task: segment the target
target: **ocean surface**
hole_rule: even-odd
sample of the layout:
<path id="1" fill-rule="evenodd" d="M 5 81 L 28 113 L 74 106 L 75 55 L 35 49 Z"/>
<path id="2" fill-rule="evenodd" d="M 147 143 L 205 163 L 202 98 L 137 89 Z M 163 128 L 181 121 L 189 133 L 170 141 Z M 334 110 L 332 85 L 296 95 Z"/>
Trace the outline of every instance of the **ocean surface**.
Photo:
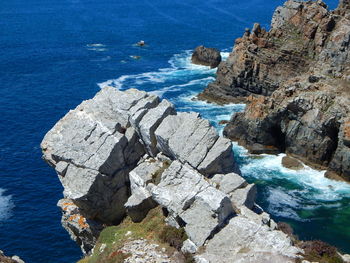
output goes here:
<path id="1" fill-rule="evenodd" d="M 192 49 L 201 44 L 220 49 L 225 58 L 232 47 L 234 39 L 242 35 L 245 27 L 250 27 L 258 20 L 263 26 L 268 27 L 274 9 L 284 2 L 279 0 L 210 0 L 206 1 L 192 0 L 175 1 L 171 0 L 12 0 L 1 2 L 0 7 L 0 234 L 0 249 L 10 255 L 17 254 L 28 263 L 72 263 L 81 258 L 80 250 L 61 227 L 60 220 L 61 214 L 55 203 L 62 197 L 62 188 L 52 168 L 42 161 L 39 145 L 45 133 L 70 109 L 74 108 L 83 100 L 91 98 L 102 86 L 110 85 L 119 89 L 136 88 L 152 92 L 173 102 L 179 111 L 197 111 L 207 118 L 221 131 L 218 121 L 229 119 L 231 114 L 243 110 L 245 105 L 220 106 L 192 100 L 215 76 L 215 71 L 204 67 L 192 65 L 189 60 Z M 257 184 L 259 189 L 257 203 L 270 213 L 276 221 L 285 221 L 292 224 L 301 239 L 321 239 L 337 246 L 345 252 L 350 253 L 350 185 L 325 179 L 322 172 L 306 167 L 298 173 L 281 167 L 282 155 L 274 156 L 267 155 L 257 156 L 249 155 L 245 149 L 234 144 L 236 158 L 246 179 Z M 142 39 L 148 44 L 141 48 L 133 44 Z M 337 5 L 335 0 L 330 0 L 326 2 L 333 8 Z"/>

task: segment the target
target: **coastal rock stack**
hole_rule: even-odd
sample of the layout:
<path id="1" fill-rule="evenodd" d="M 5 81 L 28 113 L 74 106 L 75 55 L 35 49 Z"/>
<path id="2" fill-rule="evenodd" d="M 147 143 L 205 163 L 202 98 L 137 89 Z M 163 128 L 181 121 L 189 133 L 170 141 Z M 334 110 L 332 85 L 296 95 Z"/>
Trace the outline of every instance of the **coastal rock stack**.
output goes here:
<path id="1" fill-rule="evenodd" d="M 304 2 L 289 0 L 283 6 L 276 8 L 269 32 L 256 23 L 251 31 L 247 29 L 242 38 L 236 39 L 235 46 L 227 61 L 221 63 L 218 68 L 216 81 L 212 83 L 198 96 L 202 99 L 222 103 L 234 101 L 244 101 L 248 104 L 244 112 L 235 114 L 225 129 L 224 135 L 233 140 L 238 141 L 253 153 L 272 153 L 285 152 L 317 168 L 329 170 L 326 175 L 331 178 L 350 181 L 350 154 L 348 129 L 350 114 L 350 86 L 349 82 L 350 66 L 349 54 L 350 48 L 350 10 L 348 1 L 341 1 L 337 9 L 330 12 L 322 1 L 310 1 Z"/>
<path id="2" fill-rule="evenodd" d="M 292 261 L 301 250 L 293 246 L 291 239 L 278 229 L 272 219 L 255 204 L 256 186 L 248 183 L 240 176 L 235 163 L 230 141 L 217 135 L 216 130 L 196 113 L 177 113 L 172 104 L 155 96 L 133 89 L 122 92 L 106 86 L 93 99 L 85 101 L 60 120 L 46 135 L 41 145 L 44 159 L 55 169 L 64 188 L 64 197 L 58 204 L 62 210 L 62 224 L 87 255 L 92 250 L 101 231 L 105 226 L 119 224 L 127 215 L 133 222 L 140 222 L 145 218 L 150 210 L 157 206 L 162 207 L 168 225 L 178 228 L 183 228 L 189 238 L 184 244 L 183 250 L 194 254 L 197 262 L 214 262 L 229 250 L 227 257 L 231 260 L 254 257 L 260 260 L 273 260 L 269 262 Z M 221 248 L 222 240 L 233 240 Z M 207 249 L 198 251 L 203 246 Z"/>
<path id="3" fill-rule="evenodd" d="M 200 65 L 209 66 L 212 68 L 216 68 L 220 63 L 222 59 L 220 52 L 220 51 L 214 48 L 209 48 L 202 46 L 198 46 L 194 51 L 194 52 L 191 59 L 192 63 Z"/>

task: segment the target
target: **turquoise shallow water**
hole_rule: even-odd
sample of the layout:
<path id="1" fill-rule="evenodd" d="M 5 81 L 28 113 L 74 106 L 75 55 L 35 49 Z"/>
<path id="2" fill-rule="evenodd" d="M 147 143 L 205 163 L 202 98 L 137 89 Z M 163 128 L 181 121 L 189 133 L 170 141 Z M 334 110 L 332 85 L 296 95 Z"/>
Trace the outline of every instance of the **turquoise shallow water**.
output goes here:
<path id="1" fill-rule="evenodd" d="M 230 118 L 231 113 L 244 110 L 244 105 L 229 105 L 224 107 L 192 100 L 215 76 L 215 70 L 189 64 L 190 50 L 201 44 L 218 48 L 226 54 L 232 47 L 234 39 L 242 35 L 245 27 L 251 27 L 256 20 L 268 27 L 273 10 L 284 1 L 276 0 L 254 0 L 238 1 L 216 0 L 203 1 L 195 0 L 180 1 L 160 0 L 130 0 L 126 2 L 114 0 L 13 0 L 2 2 L 0 6 L 0 162 L 0 248 L 10 254 L 19 254 L 27 263 L 74 262 L 81 257 L 81 252 L 60 225 L 60 211 L 55 205 L 62 195 L 62 188 L 53 170 L 42 161 L 39 145 L 45 133 L 70 109 L 76 107 L 82 100 L 91 98 L 102 86 L 107 84 L 122 89 L 134 87 L 155 93 L 173 102 L 179 111 L 198 111 L 219 129 L 218 121 Z M 322 173 L 307 168 L 297 173 L 282 168 L 280 164 L 281 156 L 250 157 L 242 147 L 234 145 L 237 160 L 245 177 L 259 186 L 258 203 L 279 220 L 287 221 L 294 226 L 298 235 L 303 238 L 321 238 L 350 253 L 349 205 L 350 189 L 348 185 L 327 180 L 322 177 Z M 143 38 L 149 44 L 142 49 L 132 45 Z M 331 0 L 327 3 L 334 7 L 337 1 Z M 142 57 L 138 60 L 132 59 L 134 55 Z"/>

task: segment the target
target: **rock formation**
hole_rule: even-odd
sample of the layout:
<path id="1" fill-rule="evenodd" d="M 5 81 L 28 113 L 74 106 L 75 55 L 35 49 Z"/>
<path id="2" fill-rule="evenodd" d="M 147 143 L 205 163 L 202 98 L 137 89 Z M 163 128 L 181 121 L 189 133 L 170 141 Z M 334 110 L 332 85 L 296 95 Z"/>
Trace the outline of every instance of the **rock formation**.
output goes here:
<path id="1" fill-rule="evenodd" d="M 196 113 L 177 113 L 172 104 L 155 96 L 133 89 L 124 92 L 108 87 L 103 89 L 92 99 L 84 102 L 61 119 L 46 135 L 41 145 L 44 159 L 55 168 L 64 188 L 64 197 L 58 204 L 62 210 L 62 224 L 86 254 L 92 250 L 101 231 L 106 225 L 117 224 L 127 215 L 135 222 L 141 222 L 154 207 L 161 206 L 168 225 L 184 229 L 189 239 L 184 242 L 182 250 L 188 253 L 195 253 L 198 262 L 214 262 L 223 256 L 222 240 L 232 240 L 226 244 L 230 260 L 255 256 L 260 260 L 271 260 L 276 262 L 281 259 L 293 262 L 301 250 L 293 246 L 291 239 L 277 228 L 276 224 L 255 203 L 256 187 L 252 184 L 248 184 L 236 171 L 230 140 L 218 136 L 213 127 Z"/>
<path id="2" fill-rule="evenodd" d="M 248 104 L 245 112 L 236 114 L 225 129 L 224 135 L 233 140 L 238 141 L 253 153 L 269 153 L 286 152 L 317 168 L 328 169 L 328 176 L 332 177 L 333 172 L 350 181 L 349 115 L 350 109 L 350 90 L 349 81 L 350 63 L 349 59 L 350 43 L 350 11 L 348 1 L 341 1 L 337 9 L 330 12 L 322 1 L 312 1 L 302 2 L 289 0 L 282 7 L 278 7 L 274 14 L 269 32 L 255 24 L 252 30 L 247 30 L 242 38 L 237 39 L 233 50 L 228 59 L 219 65 L 216 81 L 208 86 L 199 97 L 213 101 L 228 102 L 243 98 Z"/>
<path id="3" fill-rule="evenodd" d="M 218 68 L 216 81 L 210 84 L 199 97 L 210 101 L 225 102 L 236 101 L 237 98 L 249 96 L 251 94 L 270 95 L 283 83 L 288 79 L 295 77 L 307 72 L 328 44 L 332 45 L 332 33 L 339 30 L 335 30 L 337 22 L 340 18 L 327 10 L 327 6 L 322 1 L 312 2 L 314 1 L 303 2 L 288 0 L 283 7 L 278 7 L 274 13 L 270 31 L 267 31 L 258 24 L 254 24 L 252 30 L 247 29 L 243 36 L 235 41 L 235 45 L 227 60 L 221 63 Z"/>
<path id="4" fill-rule="evenodd" d="M 191 59 L 192 63 L 200 65 L 209 66 L 212 68 L 216 68 L 220 63 L 222 59 L 220 52 L 217 49 L 213 48 L 207 48 L 203 46 L 198 46 L 194 51 L 194 52 Z"/>
<path id="5" fill-rule="evenodd" d="M 0 250 L 0 263 L 25 263 L 20 257 L 16 256 L 8 257 L 4 255 L 3 251 Z"/>

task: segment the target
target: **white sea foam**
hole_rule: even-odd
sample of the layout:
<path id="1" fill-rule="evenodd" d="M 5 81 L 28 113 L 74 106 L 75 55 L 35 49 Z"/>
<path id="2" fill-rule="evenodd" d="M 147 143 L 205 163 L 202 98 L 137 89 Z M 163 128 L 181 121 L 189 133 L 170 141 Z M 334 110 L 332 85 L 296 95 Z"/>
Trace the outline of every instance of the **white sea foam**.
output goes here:
<path id="1" fill-rule="evenodd" d="M 276 216 L 293 219 L 300 221 L 307 221 L 301 218 L 300 217 L 295 210 L 301 208 L 302 200 L 297 197 L 292 191 L 287 191 L 284 189 L 279 187 L 275 188 L 268 188 L 268 195 L 267 199 L 268 203 L 268 212 Z"/>
<path id="2" fill-rule="evenodd" d="M 181 88 L 188 87 L 195 85 L 203 84 L 215 80 L 215 78 L 213 77 L 207 77 L 205 78 L 192 80 L 186 83 L 182 84 L 178 84 L 169 86 L 159 89 L 151 91 L 149 91 L 149 93 L 157 95 L 161 97 L 167 92 L 173 91 L 172 92 L 181 90 Z"/>
<path id="3" fill-rule="evenodd" d="M 344 182 L 340 182 L 328 179 L 324 175 L 325 171 L 319 171 L 311 168 L 304 164 L 304 168 L 300 170 L 292 170 L 282 166 L 282 159 L 286 154 L 272 155 L 265 154 L 256 159 L 252 158 L 249 163 L 243 165 L 241 169 L 243 173 L 251 174 L 256 178 L 268 181 L 278 178 L 283 179 L 287 179 L 299 185 L 308 191 L 306 197 L 313 200 L 326 201 L 336 201 L 346 197 L 350 197 L 350 185 Z M 249 154 L 245 151 L 240 150 L 239 154 L 249 156 Z M 234 147 L 236 150 L 240 147 L 236 145 Z M 272 173 L 274 177 L 270 177 Z"/>
<path id="4" fill-rule="evenodd" d="M 98 84 L 100 88 L 107 86 L 112 86 L 120 90 L 127 81 L 128 83 L 128 88 L 135 88 L 140 87 L 144 84 L 153 84 L 165 83 L 168 81 L 174 81 L 172 80 L 180 81 L 190 76 L 199 78 L 190 81 L 186 83 L 181 83 L 165 87 L 156 91 L 148 91 L 162 96 L 165 92 L 170 91 L 170 88 L 175 88 L 184 87 L 194 85 L 205 82 L 213 81 L 215 79 L 213 77 L 207 78 L 202 76 L 215 73 L 215 69 L 212 69 L 209 67 L 191 64 L 191 51 L 186 51 L 180 54 L 175 54 L 168 62 L 170 67 L 166 68 L 162 68 L 157 71 L 151 72 L 147 72 L 139 74 L 127 75 L 123 75 L 116 79 L 109 80 Z"/>
<path id="5" fill-rule="evenodd" d="M 11 198 L 13 197 L 4 195 L 5 190 L 0 188 L 0 222 L 5 220 L 11 216 L 11 213 L 14 206 L 12 201 Z"/>
<path id="6" fill-rule="evenodd" d="M 106 45 L 99 43 L 94 43 L 92 44 L 88 44 L 86 45 L 87 49 L 88 50 L 98 52 L 103 52 L 109 50 L 106 47 Z"/>
<path id="7" fill-rule="evenodd" d="M 223 61 L 226 61 L 229 56 L 230 52 L 221 52 L 221 56 Z"/>
<path id="8" fill-rule="evenodd" d="M 109 50 L 105 48 L 87 48 L 87 50 L 99 52 L 103 52 Z"/>
<path id="9" fill-rule="evenodd" d="M 105 47 L 106 45 L 99 43 L 95 43 L 93 44 L 88 44 L 85 46 L 90 47 Z"/>

